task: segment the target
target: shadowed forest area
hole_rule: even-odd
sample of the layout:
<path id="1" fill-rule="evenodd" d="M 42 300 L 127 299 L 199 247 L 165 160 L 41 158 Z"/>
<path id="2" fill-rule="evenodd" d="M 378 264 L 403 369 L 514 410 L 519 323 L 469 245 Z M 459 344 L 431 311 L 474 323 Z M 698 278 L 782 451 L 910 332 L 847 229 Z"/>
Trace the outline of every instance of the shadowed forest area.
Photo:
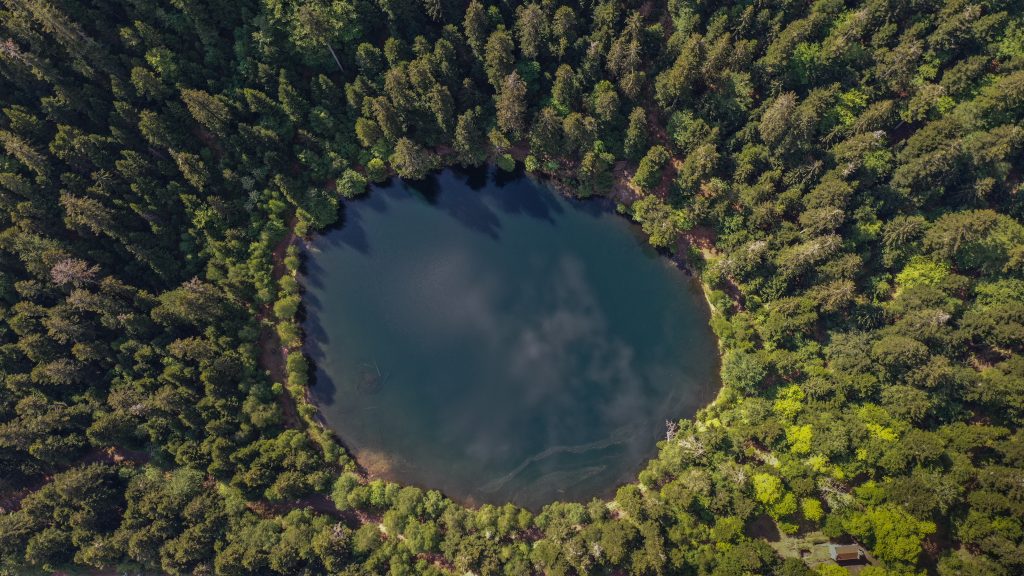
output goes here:
<path id="1" fill-rule="evenodd" d="M 483 2 L 458 0 L 0 0 L 0 573 L 258 574 L 843 575 L 847 570 L 793 542 L 854 542 L 871 555 L 863 576 L 1010 576 L 1024 572 L 1024 355 L 1024 4 L 1018 0 L 728 0 Z M 436 492 L 370 478 L 324 427 L 306 394 L 312 367 L 302 352 L 300 254 L 293 242 L 337 223 L 347 200 L 394 175 L 415 181 L 444 166 L 489 163 L 510 171 L 519 163 L 574 196 L 607 195 L 647 233 L 650 243 L 684 258 L 706 287 L 723 356 L 721 396 L 694 418 L 670 424 L 656 459 L 609 501 L 550 504 L 537 514 L 509 505 L 465 508 Z"/>

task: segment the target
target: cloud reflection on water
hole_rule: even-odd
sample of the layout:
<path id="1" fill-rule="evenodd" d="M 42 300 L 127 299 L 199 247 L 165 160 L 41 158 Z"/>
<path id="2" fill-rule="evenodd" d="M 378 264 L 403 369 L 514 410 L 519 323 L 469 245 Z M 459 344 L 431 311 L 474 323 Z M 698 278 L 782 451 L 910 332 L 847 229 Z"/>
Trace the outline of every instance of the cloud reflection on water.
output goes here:
<path id="1" fill-rule="evenodd" d="M 309 351 L 317 365 L 316 392 L 327 420 L 349 445 L 373 458 L 391 478 L 438 488 L 463 501 L 507 501 L 535 507 L 556 497 L 584 498 L 604 493 L 632 475 L 653 452 L 665 418 L 685 416 L 697 406 L 693 389 L 710 381 L 714 348 L 702 303 L 685 290 L 683 276 L 636 243 L 635 234 L 617 217 L 561 199 L 524 179 L 471 191 L 460 177 L 446 171 L 430 186 L 413 191 L 397 183 L 347 207 L 345 226 L 316 240 L 307 278 Z M 388 374 L 387 385 L 370 395 L 358 389 L 359 367 L 369 362 Z M 495 215 L 484 230 L 466 223 L 473 213 Z M 699 343 L 690 351 L 681 347 L 688 340 Z"/>

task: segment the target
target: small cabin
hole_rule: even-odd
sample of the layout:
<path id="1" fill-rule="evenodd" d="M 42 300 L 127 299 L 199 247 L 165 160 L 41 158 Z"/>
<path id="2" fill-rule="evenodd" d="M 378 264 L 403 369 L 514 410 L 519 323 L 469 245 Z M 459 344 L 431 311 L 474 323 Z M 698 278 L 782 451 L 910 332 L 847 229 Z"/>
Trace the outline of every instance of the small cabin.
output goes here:
<path id="1" fill-rule="evenodd" d="M 864 553 L 860 546 L 854 544 L 846 545 L 829 544 L 829 550 L 830 558 L 837 563 L 862 561 L 864 558 Z"/>

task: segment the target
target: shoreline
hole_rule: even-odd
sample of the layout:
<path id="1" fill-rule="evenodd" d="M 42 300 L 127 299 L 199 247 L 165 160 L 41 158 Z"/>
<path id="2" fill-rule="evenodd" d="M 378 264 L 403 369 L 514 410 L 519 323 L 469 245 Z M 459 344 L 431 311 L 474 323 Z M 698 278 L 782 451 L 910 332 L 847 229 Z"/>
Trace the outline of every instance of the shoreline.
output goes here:
<path id="1" fill-rule="evenodd" d="M 388 473 L 393 456 L 381 454 L 371 450 L 359 450 L 346 444 L 337 431 L 332 429 L 321 411 L 312 390 L 316 367 L 307 351 L 304 331 L 300 331 L 298 346 L 280 346 L 276 362 L 281 366 L 287 365 L 290 354 L 301 353 L 306 365 L 306 380 L 300 389 L 290 382 L 288 373 L 275 372 L 285 377 L 283 393 L 291 399 L 303 425 L 300 429 L 316 429 L 312 439 L 322 446 L 326 460 L 332 465 L 330 456 L 336 451 L 326 444 L 331 444 L 341 453 L 334 459 L 341 468 L 339 472 L 353 472 L 363 482 L 378 479 L 428 490 L 429 488 L 399 481 Z M 708 314 L 706 328 L 718 351 L 712 371 L 716 378 L 700 387 L 705 391 L 717 387 L 711 400 L 702 404 L 692 416 L 675 418 L 672 422 L 691 420 L 699 423 L 703 413 L 721 402 L 725 388 L 721 380 L 722 343 L 710 326 L 715 314 L 722 314 L 711 302 L 710 288 L 701 277 L 700 270 L 680 248 L 694 245 L 689 233 L 680 234 L 673 251 L 659 249 L 646 242 L 646 234 L 637 231 L 645 237 L 645 244 L 686 274 L 690 283 L 698 285 Z M 619 208 L 624 205 L 628 207 L 637 198 L 624 169 L 616 169 L 614 183 L 607 193 L 588 196 L 575 195 L 570 185 L 550 175 L 528 172 L 519 163 L 511 173 L 517 172 L 567 199 L 580 202 L 608 202 L 610 211 L 628 220 L 630 225 L 639 229 L 639 224 Z M 278 284 L 283 276 L 290 275 L 298 280 L 306 255 L 304 250 L 298 250 L 299 266 L 293 270 L 283 264 L 288 248 L 300 242 L 308 248 L 313 235 L 326 233 L 330 228 L 300 236 L 296 232 L 297 219 L 294 215 L 290 218 L 287 234 L 272 252 L 274 280 Z M 626 481 L 618 483 L 606 491 L 607 496 L 593 496 L 610 503 L 619 487 L 639 482 L 639 477 L 661 454 L 658 439 L 652 447 L 654 451 Z M 475 509 L 485 504 L 452 497 L 442 492 L 446 498 L 468 509 Z M 304 297 L 294 317 L 287 319 L 277 318 L 279 322 L 295 321 L 305 315 Z M 478 168 L 491 172 L 503 170 L 491 161 Z M 458 166 L 445 166 L 432 173 L 430 177 L 444 170 L 460 170 Z M 272 372 L 261 356 L 260 365 Z M 369 456 L 369 467 L 359 455 Z M 305 292 L 299 282 L 299 295 Z M 701 248 L 701 255 L 711 255 Z M 543 506 L 563 501 L 553 500 Z M 378 185 L 370 182 L 368 188 Z M 393 174 L 388 179 L 399 177 Z"/>

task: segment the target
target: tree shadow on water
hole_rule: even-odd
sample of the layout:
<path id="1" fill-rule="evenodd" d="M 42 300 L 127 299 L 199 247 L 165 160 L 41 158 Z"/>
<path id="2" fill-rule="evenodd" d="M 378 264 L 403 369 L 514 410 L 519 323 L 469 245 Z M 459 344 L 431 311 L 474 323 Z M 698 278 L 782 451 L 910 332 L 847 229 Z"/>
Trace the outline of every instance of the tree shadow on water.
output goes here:
<path id="1" fill-rule="evenodd" d="M 500 188 L 512 183 L 519 181 L 525 178 L 526 174 L 522 166 L 517 164 L 515 169 L 511 171 L 507 171 L 491 166 L 489 170 L 495 185 Z"/>
<path id="2" fill-rule="evenodd" d="M 388 212 L 390 208 L 388 193 L 401 187 L 401 182 L 390 179 L 385 183 L 379 186 L 372 186 L 368 193 L 354 199 L 343 202 L 339 208 L 339 214 L 338 221 L 318 235 L 314 244 L 321 248 L 347 246 L 365 255 L 369 255 L 370 249 L 368 237 L 364 223 L 363 213 L 369 210 L 382 214 Z"/>
<path id="3" fill-rule="evenodd" d="M 362 254 L 368 255 L 370 251 L 368 238 L 359 209 L 349 203 L 345 203 L 339 209 L 338 221 L 328 229 L 322 231 L 315 239 L 313 243 L 314 247 L 323 250 L 329 248 L 336 248 L 343 245 L 353 249 Z M 358 199 L 350 202 L 363 204 L 364 200 Z M 368 197 L 365 205 L 370 206 Z"/>
<path id="4" fill-rule="evenodd" d="M 306 289 L 303 294 L 303 300 L 308 302 L 312 297 L 311 293 L 307 288 L 311 288 L 321 289 L 325 286 L 322 280 L 327 272 L 316 257 L 307 256 L 304 260 L 303 265 L 304 272 L 300 275 L 301 282 Z"/>
<path id="5" fill-rule="evenodd" d="M 450 170 L 452 177 L 458 179 L 472 191 L 478 192 L 484 189 L 489 183 L 491 167 L 485 165 L 473 167 L 455 167 Z"/>
<path id="6" fill-rule="evenodd" d="M 337 404 L 344 402 L 344 399 L 338 397 L 337 387 L 333 380 L 321 366 L 316 357 L 310 356 L 313 361 L 313 366 L 309 389 L 317 405 L 324 407 L 333 407 Z M 325 411 L 324 416 L 328 417 Z"/>
<path id="7" fill-rule="evenodd" d="M 468 189 L 459 193 L 445 194 L 445 183 L 450 188 L 466 185 L 455 181 L 449 169 L 438 174 L 433 174 L 421 181 L 406 181 L 405 185 L 412 191 L 419 194 L 426 202 L 449 215 L 464 227 L 496 240 L 500 237 L 501 223 L 499 217 L 483 200 L 483 196 Z"/>
<path id="8" fill-rule="evenodd" d="M 611 200 L 607 198 L 599 196 L 593 196 L 584 198 L 572 198 L 570 202 L 574 210 L 588 216 L 596 218 L 615 212 L 615 203 Z"/>
<path id="9" fill-rule="evenodd" d="M 495 170 L 495 185 L 492 190 L 492 194 L 500 210 L 504 213 L 522 215 L 554 224 L 557 216 L 565 212 L 562 201 L 557 197 L 558 192 L 548 189 L 547 185 L 542 182 L 529 178 L 518 168 L 514 173 L 507 173 L 500 170 Z"/>
<path id="10" fill-rule="evenodd" d="M 331 348 L 330 344 L 331 340 L 329 334 L 324 328 L 319 314 L 314 313 L 308 314 L 302 325 L 303 330 L 306 336 L 302 348 L 307 357 L 311 360 L 309 390 L 316 404 L 323 407 L 333 407 L 337 402 L 345 400 L 339 397 L 337 384 L 324 367 Z M 306 306 L 313 310 L 318 310 L 322 309 L 320 300 L 310 292 L 305 292 Z"/>
<path id="11" fill-rule="evenodd" d="M 521 215 L 554 223 L 556 216 L 564 212 L 564 208 L 558 197 L 556 192 L 548 189 L 545 183 L 530 178 L 520 166 L 510 173 L 490 165 L 478 167 L 451 169 L 442 175 L 442 180 L 446 179 L 454 181 L 487 198 L 489 203 L 502 213 Z"/>
<path id="12" fill-rule="evenodd" d="M 434 173 L 421 180 L 403 180 L 402 182 L 405 187 L 414 192 L 419 194 L 428 204 L 435 206 L 439 206 L 442 190 L 440 179 L 440 175 L 445 173 L 443 172 L 439 174 Z"/>

